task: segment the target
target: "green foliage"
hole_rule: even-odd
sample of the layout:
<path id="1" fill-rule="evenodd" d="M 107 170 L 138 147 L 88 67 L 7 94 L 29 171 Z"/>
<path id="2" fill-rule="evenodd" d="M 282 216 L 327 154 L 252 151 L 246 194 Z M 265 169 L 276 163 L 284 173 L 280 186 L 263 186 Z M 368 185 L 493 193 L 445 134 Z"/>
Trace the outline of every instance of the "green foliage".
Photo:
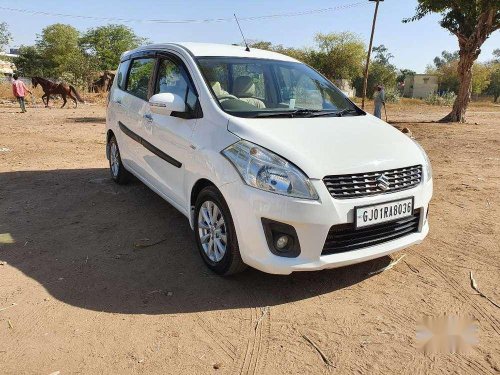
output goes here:
<path id="1" fill-rule="evenodd" d="M 467 38 L 471 37 L 476 31 L 478 23 L 481 21 L 481 16 L 489 11 L 493 11 L 492 33 L 500 27 L 500 6 L 498 0 L 418 0 L 418 5 L 416 9 L 416 13 L 413 17 L 403 20 L 403 22 L 409 22 L 418 20 L 431 13 L 440 13 L 442 17 L 440 25 L 455 35 Z"/>
<path id="2" fill-rule="evenodd" d="M 400 93 L 397 89 L 393 88 L 387 88 L 389 89 L 385 90 L 385 101 L 388 103 L 396 103 L 400 102 L 401 98 L 401 94 Z"/>
<path id="3" fill-rule="evenodd" d="M 460 56 L 459 55 L 459 51 L 451 52 L 446 51 L 442 51 L 441 56 L 442 57 L 436 56 L 433 61 L 437 69 L 441 68 L 443 66 L 459 60 Z"/>
<path id="4" fill-rule="evenodd" d="M 48 65 L 44 58 L 36 46 L 21 46 L 19 50 L 19 55 L 14 60 L 14 64 L 15 64 L 20 75 L 29 77 L 38 76 L 43 76 L 48 75 Z"/>
<path id="5" fill-rule="evenodd" d="M 20 73 L 25 76 L 39 76 L 60 79 L 79 86 L 88 86 L 100 70 L 116 70 L 121 54 L 125 51 L 136 47 L 145 40 L 136 36 L 128 27 L 117 25 L 110 25 L 88 30 L 83 36 L 72 26 L 63 24 L 53 24 L 43 29 L 41 34 L 37 36 L 35 46 L 21 46 L 19 55 L 14 61 Z"/>
<path id="6" fill-rule="evenodd" d="M 53 24 L 43 29 L 42 34 L 37 36 L 36 46 L 46 64 L 47 73 L 54 77 L 60 77 L 64 73 L 71 72 L 74 62 L 84 58 L 83 54 L 78 45 L 79 33 L 75 28 L 70 25 L 62 24 Z"/>
<path id="7" fill-rule="evenodd" d="M 0 52 L 5 48 L 12 39 L 11 34 L 8 29 L 8 26 L 6 22 L 0 22 Z"/>
<path id="8" fill-rule="evenodd" d="M 249 47 L 259 49 L 266 50 L 283 54 L 291 57 L 303 62 L 308 63 L 309 59 L 309 50 L 305 49 L 286 47 L 280 44 L 278 45 L 274 45 L 270 42 L 266 41 L 258 41 L 249 43 Z"/>
<path id="9" fill-rule="evenodd" d="M 355 34 L 348 32 L 332 33 L 324 34 L 320 33 L 315 36 L 315 48 L 301 48 L 301 49 L 285 47 L 281 45 L 273 45 L 271 42 L 263 41 L 254 42 L 250 44 L 250 48 L 257 48 L 276 52 L 287 55 L 312 66 L 330 79 L 347 79 L 352 80 L 362 75 L 364 61 L 366 57 L 365 45 L 361 39 Z"/>
<path id="10" fill-rule="evenodd" d="M 330 79 L 348 79 L 352 80 L 358 76 L 362 75 L 364 62 L 366 55 L 365 46 L 360 37 L 355 34 L 348 32 L 334 33 L 325 34 L 319 33 L 315 36 L 315 40 L 317 48 L 309 51 L 308 63 L 317 69 Z"/>
<path id="11" fill-rule="evenodd" d="M 426 71 L 429 74 L 434 74 L 439 76 L 439 90 L 442 92 L 449 92 L 458 93 L 460 82 L 458 70 L 458 65 L 459 61 L 458 52 L 451 53 L 446 51 L 443 51 L 440 58 L 439 56 L 434 59 L 434 66 L 429 66 Z M 471 92 L 476 96 L 485 93 L 490 83 L 490 76 L 492 71 L 488 64 L 483 64 L 477 62 L 473 64 L 472 71 L 472 79 Z"/>
<path id="12" fill-rule="evenodd" d="M 490 82 L 486 92 L 490 95 L 492 95 L 494 99 L 494 102 L 497 102 L 499 97 L 500 97 L 500 62 L 496 62 L 492 67 L 491 73 L 489 78 Z"/>
<path id="13" fill-rule="evenodd" d="M 111 24 L 106 26 L 102 26 L 87 30 L 79 41 L 80 46 L 90 55 L 95 57 L 99 62 L 98 66 L 100 70 L 114 70 L 117 68 L 121 54 L 128 50 L 133 49 L 146 42 L 146 39 L 139 37 L 128 26 Z"/>
<path id="14" fill-rule="evenodd" d="M 438 95 L 437 93 L 434 93 L 430 95 L 425 99 L 424 100 L 427 104 L 434 105 L 446 106 L 450 106 L 455 102 L 456 98 L 457 97 L 455 93 L 451 92 L 446 93 L 442 95 Z"/>
<path id="15" fill-rule="evenodd" d="M 372 97 L 375 91 L 375 87 L 378 85 L 384 86 L 386 93 L 390 91 L 395 91 L 397 83 L 398 76 L 396 67 L 389 62 L 393 57 L 393 56 L 384 45 L 373 47 L 373 52 L 375 53 L 374 57 L 369 67 L 367 90 L 367 96 Z M 355 79 L 354 84 L 357 92 L 361 93 L 363 89 L 363 77 L 360 75 Z"/>
<path id="16" fill-rule="evenodd" d="M 486 91 L 490 83 L 491 69 L 485 64 L 479 63 L 475 63 L 472 70 L 473 75 L 472 82 L 472 94 L 479 95 Z"/>
<path id="17" fill-rule="evenodd" d="M 375 46 L 371 49 L 374 54 L 374 61 L 379 63 L 383 65 L 388 65 L 390 64 L 390 60 L 394 57 L 385 46 L 383 44 L 379 46 Z"/>

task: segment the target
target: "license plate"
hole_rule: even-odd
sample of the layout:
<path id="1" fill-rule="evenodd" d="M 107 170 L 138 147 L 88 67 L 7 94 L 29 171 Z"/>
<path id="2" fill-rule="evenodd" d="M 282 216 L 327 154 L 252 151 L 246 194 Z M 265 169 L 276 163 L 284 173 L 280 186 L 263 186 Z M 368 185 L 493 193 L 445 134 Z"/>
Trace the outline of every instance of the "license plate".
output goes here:
<path id="1" fill-rule="evenodd" d="M 414 197 L 409 198 L 367 206 L 355 207 L 355 227 L 358 228 L 379 224 L 396 220 L 413 215 Z"/>

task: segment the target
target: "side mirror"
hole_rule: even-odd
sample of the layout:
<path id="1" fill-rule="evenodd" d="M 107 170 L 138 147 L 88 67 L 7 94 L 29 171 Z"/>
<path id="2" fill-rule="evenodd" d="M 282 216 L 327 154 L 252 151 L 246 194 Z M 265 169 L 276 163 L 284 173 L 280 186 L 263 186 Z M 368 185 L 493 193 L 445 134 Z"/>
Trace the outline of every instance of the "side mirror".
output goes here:
<path id="1" fill-rule="evenodd" d="M 160 93 L 152 96 L 149 101 L 151 112 L 162 115 L 170 115 L 174 112 L 182 113 L 186 112 L 186 105 L 183 99 L 178 95 L 170 93 Z"/>

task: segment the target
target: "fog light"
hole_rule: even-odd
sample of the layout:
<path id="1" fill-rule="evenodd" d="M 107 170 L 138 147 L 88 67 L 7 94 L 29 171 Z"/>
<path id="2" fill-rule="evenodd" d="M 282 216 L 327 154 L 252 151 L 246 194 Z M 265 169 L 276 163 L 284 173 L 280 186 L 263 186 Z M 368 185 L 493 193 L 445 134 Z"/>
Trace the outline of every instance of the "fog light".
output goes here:
<path id="1" fill-rule="evenodd" d="M 267 244 L 271 253 L 277 256 L 283 257 L 294 258 L 299 256 L 301 251 L 298 237 L 295 228 L 290 225 L 265 218 L 261 218 Z"/>
<path id="2" fill-rule="evenodd" d="M 278 238 L 276 241 L 276 248 L 280 250 L 285 249 L 287 246 L 289 242 L 289 237 L 285 235 L 283 235 L 279 237 Z"/>

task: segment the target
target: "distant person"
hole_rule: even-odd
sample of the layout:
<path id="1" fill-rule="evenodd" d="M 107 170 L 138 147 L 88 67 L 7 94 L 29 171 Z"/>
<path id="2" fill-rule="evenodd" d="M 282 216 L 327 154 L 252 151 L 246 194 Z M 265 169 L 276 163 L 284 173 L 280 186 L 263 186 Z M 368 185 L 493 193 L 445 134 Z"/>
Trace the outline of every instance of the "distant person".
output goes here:
<path id="1" fill-rule="evenodd" d="M 385 91 L 383 87 L 384 86 L 379 85 L 377 86 L 376 87 L 376 91 L 374 95 L 374 102 L 375 106 L 374 115 L 380 119 L 382 118 L 382 107 L 385 106 Z"/>
<path id="2" fill-rule="evenodd" d="M 33 93 L 28 89 L 23 81 L 19 80 L 18 74 L 14 74 L 13 77 L 12 85 L 13 93 L 20 105 L 20 106 L 22 113 L 28 112 L 26 111 L 25 102 L 25 98 L 26 92 L 27 92 L 31 94 Z"/>

